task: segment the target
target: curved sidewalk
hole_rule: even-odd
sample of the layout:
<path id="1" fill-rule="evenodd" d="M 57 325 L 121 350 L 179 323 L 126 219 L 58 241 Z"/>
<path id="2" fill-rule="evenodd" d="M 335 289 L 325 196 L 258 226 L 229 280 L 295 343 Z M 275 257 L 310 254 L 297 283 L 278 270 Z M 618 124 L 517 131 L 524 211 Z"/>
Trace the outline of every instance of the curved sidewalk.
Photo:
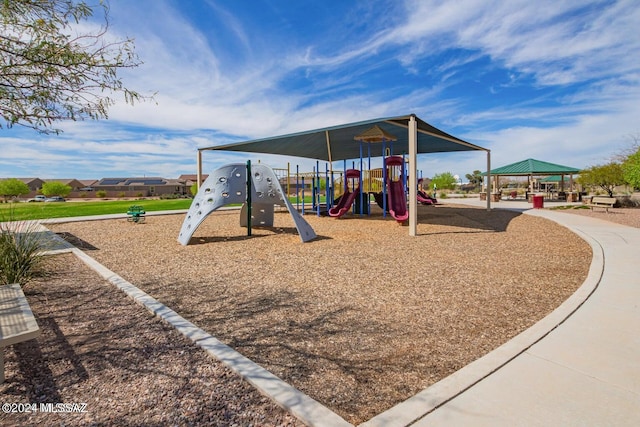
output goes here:
<path id="1" fill-rule="evenodd" d="M 587 240 L 594 250 L 594 260 L 589 278 L 576 294 L 587 292 L 585 301 L 568 313 L 569 317 L 525 350 L 468 388 L 464 388 L 440 405 L 434 405 L 417 418 L 402 424 L 418 426 L 597 426 L 609 425 L 622 426 L 640 426 L 640 230 L 606 221 L 557 211 L 530 209 L 530 204 L 502 203 L 492 208 L 512 208 L 529 214 L 547 218 L 567 227 Z M 438 383 L 424 392 L 420 402 L 425 409 L 438 398 Z M 469 200 L 451 200 L 446 203 L 458 203 L 479 206 L 484 202 Z M 376 417 L 366 424 L 377 425 L 381 418 Z M 595 277 L 597 281 L 590 291 L 588 282 Z M 601 271 L 593 267 L 601 261 Z M 597 251 L 603 256 L 599 262 Z"/>

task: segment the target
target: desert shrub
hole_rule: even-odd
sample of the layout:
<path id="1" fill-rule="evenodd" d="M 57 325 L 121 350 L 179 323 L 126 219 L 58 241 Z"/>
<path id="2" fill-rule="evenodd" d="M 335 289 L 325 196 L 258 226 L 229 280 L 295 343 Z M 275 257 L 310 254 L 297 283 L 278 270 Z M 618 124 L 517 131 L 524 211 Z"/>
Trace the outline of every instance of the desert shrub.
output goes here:
<path id="1" fill-rule="evenodd" d="M 100 190 L 96 191 L 96 197 L 101 198 L 105 198 L 107 193 L 106 192 L 105 190 Z"/>
<path id="2" fill-rule="evenodd" d="M 32 278 L 42 260 L 42 252 L 45 246 L 40 233 L 36 230 L 32 224 L 27 222 L 0 223 L 0 285 L 19 283 L 22 287 Z"/>
<path id="3" fill-rule="evenodd" d="M 617 203 L 616 208 L 618 204 L 620 206 L 618 207 L 630 208 L 635 208 L 639 206 L 639 201 L 634 199 L 630 196 L 618 196 L 617 199 Z"/>
<path id="4" fill-rule="evenodd" d="M 158 197 L 161 199 L 176 199 L 183 198 L 183 196 L 178 194 L 163 194 Z"/>
<path id="5" fill-rule="evenodd" d="M 124 193 L 126 192 L 119 192 L 117 196 L 117 197 L 122 198 L 124 198 L 126 194 Z"/>

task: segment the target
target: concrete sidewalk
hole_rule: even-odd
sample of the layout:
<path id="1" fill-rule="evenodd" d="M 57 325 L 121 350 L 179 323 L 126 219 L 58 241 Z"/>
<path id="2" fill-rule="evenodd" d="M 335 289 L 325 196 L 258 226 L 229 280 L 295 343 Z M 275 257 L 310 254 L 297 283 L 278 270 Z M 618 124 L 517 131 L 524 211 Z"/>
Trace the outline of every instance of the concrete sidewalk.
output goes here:
<path id="1" fill-rule="evenodd" d="M 413 397 L 369 421 L 364 425 L 463 426 L 634 426 L 640 425 L 640 257 L 640 230 L 597 219 L 542 209 L 531 209 L 531 203 L 510 201 L 492 204 L 492 208 L 507 208 L 550 219 L 574 231 L 592 245 L 594 257 L 588 279 L 570 299 L 545 319 L 493 352 Z M 486 206 L 486 202 L 470 199 L 454 199 L 444 203 Z"/>

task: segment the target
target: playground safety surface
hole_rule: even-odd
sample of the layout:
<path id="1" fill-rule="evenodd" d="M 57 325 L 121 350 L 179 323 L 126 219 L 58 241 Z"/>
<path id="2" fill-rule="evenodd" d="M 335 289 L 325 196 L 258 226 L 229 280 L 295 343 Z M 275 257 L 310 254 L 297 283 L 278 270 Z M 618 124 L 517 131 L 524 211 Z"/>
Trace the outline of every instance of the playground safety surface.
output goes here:
<path id="1" fill-rule="evenodd" d="M 183 216 L 177 215 L 148 218 L 147 224 L 135 226 L 122 219 L 47 225 L 52 231 L 68 233 L 98 249 L 89 252 L 93 258 L 235 349 L 355 424 L 363 422 L 463 367 L 541 319 L 574 292 L 585 279 L 592 254 L 588 245 L 568 230 L 550 221 L 509 211 L 492 211 L 456 206 L 420 207 L 417 238 L 408 237 L 407 229 L 375 211 L 371 217 L 352 216 L 341 219 L 305 215 L 320 238 L 315 242 L 301 244 L 286 213 L 276 215 L 276 228 L 255 229 L 251 238 L 238 225 L 238 211 L 216 212 L 199 228 L 190 246 L 184 247 L 175 241 Z"/>

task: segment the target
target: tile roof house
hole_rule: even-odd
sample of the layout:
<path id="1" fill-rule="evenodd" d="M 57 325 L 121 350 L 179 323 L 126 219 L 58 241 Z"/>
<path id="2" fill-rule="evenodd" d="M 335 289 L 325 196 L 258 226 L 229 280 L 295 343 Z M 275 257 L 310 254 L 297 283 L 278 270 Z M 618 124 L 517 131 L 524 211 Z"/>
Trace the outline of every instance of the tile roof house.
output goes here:
<path id="1" fill-rule="evenodd" d="M 197 174 L 183 174 L 178 177 L 178 181 L 179 180 L 185 181 L 186 184 L 190 186 L 196 183 L 197 181 Z M 206 180 L 208 176 L 208 174 L 203 174 L 202 177 L 202 181 Z"/>
<path id="2" fill-rule="evenodd" d="M 85 186 L 80 180 L 74 179 L 52 179 L 50 180 L 45 180 L 48 182 L 58 182 L 62 183 L 71 187 L 71 191 L 78 191 Z"/>
<path id="3" fill-rule="evenodd" d="M 36 192 L 42 188 L 42 186 L 45 182 L 45 181 L 39 178 L 16 178 L 26 184 L 32 192 Z"/>
<path id="4" fill-rule="evenodd" d="M 133 197 L 145 197 L 167 195 L 189 195 L 189 187 L 183 180 L 177 179 L 167 179 L 159 177 L 127 177 L 123 178 L 104 178 L 96 182 L 92 186 L 95 191 L 106 191 L 108 197 L 120 196 Z"/>

